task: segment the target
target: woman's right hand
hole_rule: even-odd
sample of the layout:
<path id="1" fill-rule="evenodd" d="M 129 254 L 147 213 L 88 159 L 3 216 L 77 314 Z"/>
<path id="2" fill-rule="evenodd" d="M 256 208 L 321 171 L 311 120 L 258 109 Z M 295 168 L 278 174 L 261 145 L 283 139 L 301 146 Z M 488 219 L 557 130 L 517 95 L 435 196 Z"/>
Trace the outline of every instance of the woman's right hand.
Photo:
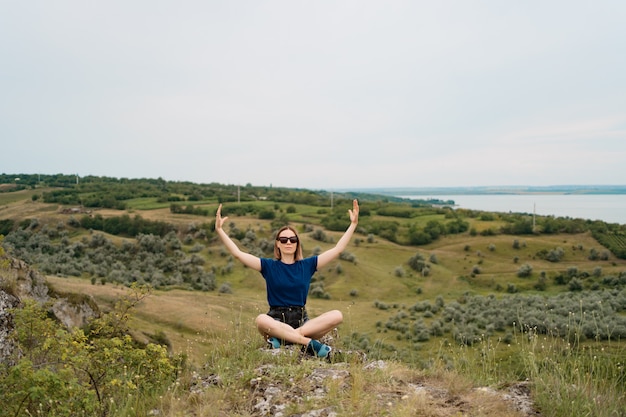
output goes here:
<path id="1" fill-rule="evenodd" d="M 244 252 L 243 253 L 222 228 L 228 217 L 222 217 L 221 214 L 222 204 L 219 204 L 216 214 L 215 228 L 218 235 L 228 250 L 232 255 L 246 266 L 257 271 L 261 271 L 261 261 L 259 257 Z"/>
<path id="2" fill-rule="evenodd" d="M 216 231 L 221 230 L 223 225 L 226 221 L 228 218 L 228 216 L 222 218 L 221 214 L 222 204 L 219 204 L 216 214 L 216 218 L 215 227 Z"/>

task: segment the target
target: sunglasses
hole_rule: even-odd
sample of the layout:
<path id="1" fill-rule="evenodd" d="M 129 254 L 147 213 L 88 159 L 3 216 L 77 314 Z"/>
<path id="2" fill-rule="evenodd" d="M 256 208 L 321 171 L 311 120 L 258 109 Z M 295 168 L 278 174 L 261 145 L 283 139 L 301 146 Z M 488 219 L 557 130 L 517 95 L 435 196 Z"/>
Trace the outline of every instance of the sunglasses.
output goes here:
<path id="1" fill-rule="evenodd" d="M 277 237 L 277 239 L 280 243 L 285 244 L 289 241 L 289 242 L 293 243 L 297 243 L 298 241 L 298 237 L 296 236 L 293 236 L 289 237 Z"/>

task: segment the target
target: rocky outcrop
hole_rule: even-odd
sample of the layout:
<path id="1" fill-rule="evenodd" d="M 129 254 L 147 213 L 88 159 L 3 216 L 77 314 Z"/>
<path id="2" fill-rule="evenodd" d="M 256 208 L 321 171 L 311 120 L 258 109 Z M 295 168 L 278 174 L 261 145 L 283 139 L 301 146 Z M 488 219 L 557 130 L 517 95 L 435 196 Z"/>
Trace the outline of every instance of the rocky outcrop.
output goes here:
<path id="1" fill-rule="evenodd" d="M 97 305 L 89 296 L 77 294 L 61 294 L 51 290 L 44 276 L 21 260 L 13 258 L 5 258 L 8 262 L 8 266 L 0 269 L 0 363 L 8 362 L 15 354 L 15 345 L 10 336 L 14 326 L 11 310 L 20 306 L 22 299 L 31 298 L 41 305 L 49 306 L 50 312 L 62 323 L 68 328 L 77 327 L 83 327 L 90 319 L 99 315 L 99 311 Z"/>
<path id="2" fill-rule="evenodd" d="M 15 258 L 9 258 L 9 268 L 5 271 L 0 271 L 0 282 L 4 282 L 3 287 L 9 289 L 17 298 L 21 299 L 27 297 L 35 299 L 38 303 L 43 304 L 50 300 L 49 289 L 44 276 L 24 262 Z"/>
<path id="3" fill-rule="evenodd" d="M 346 412 L 324 400 L 331 395 L 330 390 L 349 392 L 354 382 L 354 366 L 361 366 L 363 373 L 360 377 L 367 379 L 370 373 L 388 372 L 389 364 L 382 360 L 368 361 L 365 355 L 358 352 L 340 352 L 341 358 L 345 357 L 350 362 L 321 361 L 301 353 L 299 348 L 290 346 L 280 349 L 260 349 L 268 354 L 268 363 L 254 369 L 254 374 L 248 376 L 246 397 L 250 399 L 248 412 L 251 417 L 336 417 Z M 449 390 L 435 378 L 430 380 L 425 377 L 411 381 L 389 374 L 383 383 L 371 382 L 371 402 L 377 409 L 387 410 L 380 415 L 391 415 L 396 406 L 413 402 L 428 406 L 429 413 L 424 415 L 450 416 L 465 415 L 497 415 L 493 410 L 506 410 L 503 415 L 525 417 L 541 417 L 540 413 L 535 409 L 530 396 L 529 382 L 521 382 L 501 390 L 485 387 Z M 310 360 L 315 365 L 305 373 L 303 378 L 290 377 L 284 378 L 283 370 L 269 358 L 277 355 L 290 355 L 299 357 L 301 361 Z M 204 375 L 200 372 L 193 372 L 190 391 L 194 396 L 201 397 L 205 391 L 223 387 L 222 379 L 219 374 L 211 373 Z M 501 408 L 495 407 L 491 411 L 481 410 L 484 404 L 499 404 Z M 303 412 L 293 413 L 298 409 L 307 409 Z"/>
<path id="4" fill-rule="evenodd" d="M 19 305 L 19 300 L 14 296 L 0 289 L 0 364 L 9 361 L 15 351 L 16 346 L 14 341 L 10 337 L 14 327 L 13 317 L 10 311 Z"/>

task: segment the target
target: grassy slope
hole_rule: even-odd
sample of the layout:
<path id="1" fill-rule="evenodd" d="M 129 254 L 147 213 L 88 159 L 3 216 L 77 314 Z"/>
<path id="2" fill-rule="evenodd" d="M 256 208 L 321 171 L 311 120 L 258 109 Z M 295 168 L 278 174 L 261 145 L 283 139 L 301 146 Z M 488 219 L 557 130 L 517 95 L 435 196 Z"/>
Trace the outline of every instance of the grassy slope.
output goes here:
<path id="1" fill-rule="evenodd" d="M 360 245 L 351 244 L 347 250 L 357 258 L 356 264 L 341 260 L 337 260 L 317 275 L 323 276 L 324 288 L 331 296 L 330 300 L 310 299 L 309 308 L 313 314 L 332 308 L 340 308 L 346 315 L 346 326 L 360 333 L 369 333 L 375 331 L 374 325 L 380 312 L 372 307 L 375 301 L 410 305 L 419 300 L 433 300 L 440 295 L 447 301 L 456 299 L 467 292 L 482 294 L 496 293 L 496 285 L 505 288 L 510 283 L 522 290 L 533 291 L 532 287 L 541 271 L 545 271 L 549 278 L 574 266 L 580 270 L 589 272 L 600 265 L 604 274 L 623 271 L 626 266 L 626 261 L 615 259 L 603 262 L 587 260 L 589 248 L 602 248 L 590 235 L 490 236 L 471 236 L 467 234 L 446 236 L 429 245 L 418 247 L 403 246 L 378 238 L 370 244 L 362 235 Z M 194 322 L 195 317 L 210 316 L 212 322 L 204 326 L 169 323 L 170 328 L 188 328 L 198 331 L 203 328 L 217 326 L 226 316 L 229 321 L 234 320 L 230 313 L 216 313 L 222 310 L 241 310 L 242 320 L 251 322 L 254 316 L 266 308 L 264 283 L 259 274 L 237 265 L 232 273 L 226 276 L 218 275 L 218 286 L 227 281 L 235 292 L 230 295 L 213 293 L 201 294 L 182 291 L 159 292 L 157 297 L 167 300 L 172 297 L 193 299 L 201 307 L 204 303 L 206 312 L 202 315 L 195 310 L 189 314 L 181 313 L 181 322 Z M 67 221 L 69 215 L 61 214 L 58 206 L 31 201 L 32 190 L 0 194 L 0 218 L 19 220 L 31 218 L 53 225 Z M 131 203 L 126 215 L 139 215 L 146 219 L 165 221 L 181 226 L 211 222 L 213 218 L 170 213 L 169 207 L 157 206 L 143 199 Z M 253 229 L 259 238 L 269 238 L 271 234 L 270 222 L 255 218 L 233 216 L 228 221 L 241 230 Z M 308 224 L 321 229 L 319 208 L 302 205 L 293 205 L 297 211 L 286 215 L 296 225 Z M 431 275 L 425 278 L 412 271 L 406 263 L 418 251 L 428 260 L 431 254 L 437 255 L 438 263 L 431 266 Z M 208 265 L 224 266 L 229 260 L 222 255 L 223 246 L 214 240 L 203 253 Z M 327 249 L 340 237 L 342 233 L 326 231 L 330 241 L 326 243 L 313 240 L 307 233 L 302 236 L 306 256 L 315 248 Z M 556 264 L 535 258 L 535 254 L 542 249 L 550 250 L 560 246 L 565 252 L 564 260 Z M 401 224 L 413 223 L 424 224 L 430 220 L 443 220 L 443 215 L 427 215 L 412 219 L 392 219 Z M 499 222 L 467 219 L 476 231 L 499 227 Z M 516 271 L 524 262 L 531 264 L 534 272 L 532 279 L 517 278 Z M 118 216 L 124 213 L 116 210 L 97 210 L 102 216 Z M 481 273 L 470 279 L 458 279 L 470 276 L 474 266 L 479 266 Z M 205 207 L 212 213 L 217 207 L 217 203 L 206 203 Z M 405 270 L 405 277 L 397 277 L 395 273 L 398 266 Z M 562 287 L 549 286 L 547 292 L 563 291 Z M 512 243 L 517 238 L 522 248 L 514 249 Z M 68 279 L 67 283 L 79 286 L 80 280 Z M 96 292 L 89 284 L 80 291 Z M 160 323 L 161 319 L 147 319 L 148 322 Z M 342 273 L 335 272 L 337 264 L 341 265 Z M 65 281 L 53 278 L 58 286 Z M 115 243 L 121 238 L 109 236 Z M 279 209 L 284 209 L 288 204 L 281 204 Z M 274 207 L 274 203 L 266 202 L 267 206 Z M 184 301 L 179 308 L 185 309 Z M 491 244 L 496 250 L 489 250 Z"/>
<path id="2" fill-rule="evenodd" d="M 600 249 L 600 245 L 588 234 L 514 237 L 506 235 L 484 237 L 464 235 L 444 237 L 429 245 L 420 247 L 401 246 L 379 238 L 369 244 L 363 235 L 359 245 L 351 244 L 347 250 L 357 258 L 356 264 L 339 259 L 317 274 L 323 278 L 325 291 L 332 297 L 328 300 L 310 299 L 308 307 L 312 315 L 331 309 L 340 309 L 346 315 L 341 334 L 358 333 L 378 337 L 376 323 L 387 319 L 390 313 L 374 308 L 375 301 L 408 306 L 423 300 L 434 301 L 438 295 L 448 301 L 455 300 L 467 292 L 479 294 L 501 294 L 495 287 L 505 288 L 512 283 L 521 290 L 535 292 L 532 288 L 541 270 L 550 277 L 572 266 L 590 272 L 597 266 L 601 266 L 604 274 L 625 269 L 626 262 L 618 259 L 603 262 L 587 260 L 588 250 L 593 247 Z M 163 331 L 172 342 L 175 352 L 185 352 L 195 358 L 201 358 L 213 337 L 226 337 L 234 325 L 252 326 L 254 316 L 266 310 L 264 283 L 260 275 L 237 264 L 231 275 L 218 275 L 218 285 L 228 282 L 234 294 L 202 293 L 181 290 L 157 291 L 139 310 L 136 319 L 137 331 L 152 334 Z M 25 192 L 21 200 L 3 201 L 0 211 L 1 217 L 14 219 L 33 218 L 54 224 L 68 219 L 68 215 L 60 214 L 57 206 L 31 201 Z M 60 289 L 92 294 L 102 303 L 110 302 L 122 289 L 111 286 L 92 285 L 87 279 L 50 277 L 50 281 Z M 182 226 L 197 223 L 210 222 L 213 218 L 174 214 L 167 208 L 140 210 L 133 208 L 127 214 L 169 222 Z M 271 227 L 268 221 L 247 217 L 233 217 L 228 221 L 241 230 L 253 229 L 259 238 L 270 236 Z M 406 263 L 418 251 L 427 259 L 434 253 L 438 260 L 428 277 L 422 277 L 410 269 Z M 296 213 L 287 215 L 297 224 L 301 222 L 319 228 L 317 208 L 296 205 Z M 219 242 L 212 241 L 203 253 L 208 265 L 225 266 L 228 261 Z M 307 233 L 302 235 L 305 255 L 317 247 L 324 249 L 330 247 L 342 234 L 337 232 L 326 232 L 331 241 L 326 243 L 313 240 Z M 564 261 L 553 263 L 536 259 L 535 254 L 542 249 L 551 249 L 561 246 L 565 252 Z M 532 264 L 534 273 L 531 279 L 518 278 L 515 273 L 522 263 Z M 497 223 L 469 219 L 476 230 L 498 227 Z M 98 210 L 104 216 L 118 216 L 121 212 L 113 210 Z M 545 294 L 562 291 L 563 287 L 550 286 Z M 475 265 L 479 266 L 481 273 L 469 279 Z M 399 277 L 394 273 L 399 266 L 405 270 L 405 276 Z M 430 215 L 416 220 L 422 223 L 437 217 Z M 521 249 L 513 249 L 514 238 L 521 242 Z M 342 273 L 336 273 L 336 265 L 341 265 Z M 217 204 L 207 204 L 212 212 Z M 150 206 L 143 200 L 140 206 Z M 121 239 L 109 236 L 114 242 Z"/>
<path id="3" fill-rule="evenodd" d="M 330 300 L 310 299 L 308 307 L 312 315 L 335 308 L 343 311 L 345 320 L 340 329 L 340 338 L 354 333 L 367 334 L 386 343 L 402 343 L 390 334 L 381 333 L 375 323 L 387 320 L 392 312 L 374 308 L 375 301 L 408 306 L 423 300 L 434 301 L 440 294 L 447 302 L 457 299 L 467 292 L 479 294 L 503 294 L 495 290 L 497 285 L 505 287 L 510 283 L 530 294 L 540 271 L 546 271 L 548 278 L 573 266 L 588 272 L 601 265 L 604 275 L 625 270 L 626 262 L 615 258 L 604 262 L 587 260 L 587 255 L 590 248 L 602 249 L 589 234 L 514 237 L 510 236 L 473 236 L 465 235 L 443 237 L 432 244 L 418 248 L 397 245 L 379 238 L 369 244 L 363 235 L 360 245 L 351 244 L 347 250 L 357 258 L 356 264 L 338 260 L 320 273 L 324 278 L 324 288 L 331 296 Z M 198 364 L 229 360 L 224 349 L 242 349 L 232 353 L 239 369 L 250 372 L 258 366 L 252 358 L 263 344 L 253 329 L 253 318 L 266 310 L 264 283 L 259 274 L 237 265 L 230 275 L 218 275 L 218 286 L 226 282 L 231 283 L 233 294 L 191 292 L 179 289 L 156 291 L 140 305 L 131 323 L 139 339 L 163 332 L 171 342 L 174 352 L 187 354 L 192 362 Z M 390 390 L 397 392 L 408 384 L 398 385 L 400 381 L 417 381 L 416 377 L 395 380 L 397 372 L 404 375 L 414 371 L 404 368 L 383 373 L 380 381 L 358 368 L 352 368 L 354 388 L 347 396 L 334 399 L 345 409 L 355 408 L 348 415 L 380 415 L 375 405 L 367 402 L 375 397 L 355 395 L 364 385 L 384 396 Z M 35 217 L 41 222 L 53 224 L 67 221 L 68 215 L 60 214 L 57 206 L 31 201 L 29 192 L 22 192 L 18 198 L 15 193 L 0 194 L 0 218 L 22 219 Z M 199 414 L 214 415 L 216 404 L 223 404 L 225 415 L 232 411 L 232 404 L 243 404 L 247 398 L 227 399 L 233 389 L 211 391 L 190 401 L 184 396 L 171 400 L 169 415 L 189 414 L 191 405 L 203 409 Z M 92 285 L 88 278 L 71 278 L 49 277 L 49 281 L 60 290 L 91 294 L 103 308 L 108 308 L 127 288 L 110 285 Z M 166 221 L 182 226 L 194 223 L 211 222 L 211 218 L 171 214 L 168 207 L 156 207 L 148 201 L 141 201 L 127 213 L 132 216 L 138 214 L 147 219 Z M 479 348 L 473 351 L 466 350 L 460 362 L 470 358 L 477 364 L 486 361 L 495 366 L 515 355 Z M 418 251 L 427 259 L 433 253 L 438 259 L 438 264 L 432 265 L 430 277 L 422 277 L 410 270 L 405 262 Z M 234 217 L 230 220 L 240 229 L 252 228 L 259 237 L 270 236 L 270 223 L 253 218 Z M 293 222 L 317 225 L 320 217 L 316 208 L 296 205 L 296 214 L 288 214 Z M 208 265 L 224 266 L 228 261 L 219 242 L 211 242 L 203 252 Z M 561 263 L 551 263 L 534 258 L 538 250 L 562 247 L 566 256 Z M 469 393 L 470 381 L 450 373 L 448 389 L 453 393 Z M 467 403 L 480 408 L 485 416 L 508 415 L 502 411 L 488 412 L 484 407 L 498 405 L 497 401 L 472 399 Z M 434 357 L 443 347 L 434 339 L 414 355 L 421 357 Z M 426 410 L 424 403 L 414 404 L 411 398 L 404 413 L 401 405 L 395 409 L 395 415 L 414 415 L 414 409 Z M 309 252 L 318 246 L 324 249 L 332 244 L 312 240 L 309 235 L 303 233 L 303 245 Z M 534 272 L 532 279 L 517 278 L 516 272 L 520 265 L 527 262 L 533 266 Z M 498 227 L 498 223 L 470 220 L 477 231 Z M 469 277 L 475 264 L 483 271 L 472 278 L 458 279 L 462 276 Z M 480 365 L 472 371 L 489 378 L 489 366 L 481 371 Z M 289 368 L 289 374 L 307 371 L 305 365 Z M 232 378 L 225 386 L 236 387 L 240 377 L 233 373 Z M 118 216 L 120 211 L 100 210 L 102 216 Z M 422 415 L 449 415 L 440 408 Z M 544 294 L 563 291 L 563 287 L 550 286 Z M 400 266 L 406 271 L 406 276 L 397 277 L 394 270 Z M 521 249 L 513 249 L 513 239 L 518 239 L 522 245 Z M 414 221 L 424 223 L 434 217 L 428 215 Z M 241 381 L 237 392 L 246 392 L 247 388 Z M 326 232 L 336 241 L 340 233 Z M 206 205 L 212 212 L 216 207 L 216 203 Z M 341 264 L 342 272 L 337 274 L 336 264 Z M 460 381 L 468 387 L 455 387 Z M 122 239 L 109 236 L 115 243 Z M 216 361 L 216 354 L 226 358 Z"/>

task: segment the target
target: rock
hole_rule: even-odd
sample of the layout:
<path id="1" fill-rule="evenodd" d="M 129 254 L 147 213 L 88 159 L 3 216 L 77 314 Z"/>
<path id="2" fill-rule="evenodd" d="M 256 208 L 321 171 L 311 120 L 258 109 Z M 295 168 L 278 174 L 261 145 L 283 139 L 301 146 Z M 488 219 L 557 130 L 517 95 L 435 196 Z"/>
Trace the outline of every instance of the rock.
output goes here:
<path id="1" fill-rule="evenodd" d="M 7 363 L 11 366 L 11 358 L 13 358 L 16 346 L 14 341 L 9 337 L 14 328 L 13 317 L 10 310 L 19 306 L 19 299 L 3 290 L 0 290 L 0 363 Z"/>
<path id="2" fill-rule="evenodd" d="M 68 328 L 85 326 L 89 320 L 99 315 L 99 309 L 91 297 L 78 294 L 58 294 L 51 290 L 44 276 L 21 260 L 7 257 L 8 267 L 0 270 L 0 363 L 8 361 L 14 354 L 15 345 L 9 336 L 14 329 L 13 317 L 9 310 L 19 307 L 22 299 L 31 298 L 41 305 L 51 304 L 50 312 L 62 323 Z"/>
<path id="3" fill-rule="evenodd" d="M 96 306 L 94 310 L 94 304 L 87 301 L 76 303 L 71 301 L 67 298 L 58 298 L 51 307 L 51 310 L 55 317 L 69 329 L 75 327 L 84 327 L 93 318 L 98 316 L 99 312 Z"/>

